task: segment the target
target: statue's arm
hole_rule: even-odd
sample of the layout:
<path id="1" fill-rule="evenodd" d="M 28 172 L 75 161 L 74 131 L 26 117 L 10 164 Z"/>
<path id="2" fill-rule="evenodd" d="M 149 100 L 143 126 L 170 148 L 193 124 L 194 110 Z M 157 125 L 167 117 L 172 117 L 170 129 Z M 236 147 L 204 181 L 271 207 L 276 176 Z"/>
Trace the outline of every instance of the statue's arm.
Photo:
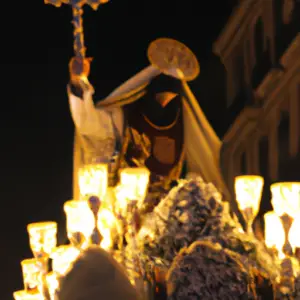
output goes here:
<path id="1" fill-rule="evenodd" d="M 111 114 L 109 111 L 102 109 L 96 108 L 94 104 L 93 99 L 94 89 L 89 83 L 83 88 L 77 85 L 70 83 L 68 87 L 68 92 L 70 109 L 73 120 L 78 133 L 91 139 L 104 140 L 108 138 L 112 138 L 114 134 L 113 130 Z"/>

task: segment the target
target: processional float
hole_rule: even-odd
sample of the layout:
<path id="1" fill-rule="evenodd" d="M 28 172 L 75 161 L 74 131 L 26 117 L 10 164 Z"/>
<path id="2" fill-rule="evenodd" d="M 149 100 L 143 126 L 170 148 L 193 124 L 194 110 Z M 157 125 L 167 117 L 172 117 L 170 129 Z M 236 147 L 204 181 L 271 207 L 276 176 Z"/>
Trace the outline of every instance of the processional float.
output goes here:
<path id="1" fill-rule="evenodd" d="M 276 289 L 276 299 L 291 299 L 290 294 L 297 300 L 300 293 L 296 286 L 300 284 L 300 240 L 299 236 L 300 220 L 300 183 L 281 183 L 271 186 L 274 211 L 265 214 L 266 231 L 265 242 L 269 252 L 255 239 L 251 224 L 258 212 L 264 180 L 259 176 L 242 176 L 236 178 L 236 199 L 248 225 L 245 232 L 232 217 L 215 188 L 199 179 L 192 181 L 182 181 L 169 196 L 164 199 L 151 217 L 151 226 L 142 228 L 137 239 L 136 224 L 136 208 L 145 197 L 150 173 L 145 169 L 124 169 L 120 175 L 120 186 L 116 190 L 118 203 L 112 211 L 105 208 L 99 213 L 102 197 L 106 194 L 108 171 L 105 165 L 83 167 L 81 174 L 80 190 L 85 190 L 83 199 L 67 201 L 63 207 L 67 216 L 67 229 L 70 245 L 57 246 L 57 225 L 54 221 L 29 224 L 27 229 L 34 258 L 22 260 L 21 264 L 25 289 L 14 293 L 14 300 L 56 300 L 59 289 L 59 278 L 66 274 L 83 249 L 87 246 L 86 239 L 91 238 L 90 244 L 100 245 L 102 238 L 105 242 L 101 247 L 111 251 L 111 229 L 118 230 L 121 239 L 117 241 L 119 251 L 110 252 L 120 263 L 125 264 L 129 272 L 130 268 L 140 280 L 132 282 L 139 291 L 144 293 L 144 299 L 153 299 L 158 286 L 152 266 L 151 259 L 159 252 L 165 255 L 161 262 L 162 270 L 167 261 L 169 273 L 168 281 L 172 280 L 171 288 L 167 292 L 176 300 L 176 293 L 197 293 L 199 299 L 204 299 L 211 284 L 204 285 L 191 291 L 196 277 L 202 272 L 215 276 L 218 283 L 220 270 L 225 274 L 224 269 L 217 268 L 218 272 L 212 272 L 215 258 L 227 258 L 223 268 L 228 268 L 228 260 L 232 265 L 233 270 L 225 269 L 230 273 L 236 268 L 232 277 L 216 288 L 225 292 L 220 299 L 231 298 L 238 291 L 250 296 L 249 287 L 253 285 L 252 269 L 267 275 Z M 160 39 L 150 45 L 148 55 L 150 62 L 163 72 L 181 79 L 190 80 L 199 74 L 199 66 L 195 57 L 183 44 L 167 39 Z M 74 39 L 74 57 L 71 61 L 73 73 L 81 80 L 88 76 L 90 59 L 86 57 L 82 17 L 84 4 L 89 5 L 96 10 L 108 0 L 45 0 L 45 3 L 59 7 L 63 4 L 69 4 L 73 11 Z M 126 225 L 131 252 L 124 252 L 123 235 Z M 186 266 L 184 257 L 191 258 L 194 263 Z M 140 252 L 136 242 L 142 242 L 144 253 Z M 52 272 L 48 268 L 49 257 L 52 261 Z M 247 279 L 244 283 L 240 280 L 243 276 Z M 204 229 L 211 234 L 205 236 Z M 183 272 L 184 267 L 188 269 L 188 273 Z M 237 252 L 233 256 L 231 251 Z M 146 240 L 150 237 L 151 243 Z M 172 223 L 167 222 L 172 218 Z"/>

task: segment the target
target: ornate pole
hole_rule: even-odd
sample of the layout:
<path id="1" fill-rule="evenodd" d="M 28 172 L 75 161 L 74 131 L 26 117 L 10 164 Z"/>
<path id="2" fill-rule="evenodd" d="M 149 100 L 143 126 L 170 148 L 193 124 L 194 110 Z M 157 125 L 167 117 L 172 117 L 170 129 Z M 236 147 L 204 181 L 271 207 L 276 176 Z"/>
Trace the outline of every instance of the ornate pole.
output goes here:
<path id="1" fill-rule="evenodd" d="M 73 69 L 78 76 L 83 74 L 88 76 L 89 70 L 89 61 L 86 57 L 86 49 L 84 43 L 84 36 L 82 14 L 83 16 L 83 11 L 82 7 L 86 4 L 90 6 L 95 10 L 97 10 L 100 4 L 106 3 L 110 0 L 44 0 L 45 4 L 51 4 L 59 8 L 63 4 L 67 4 L 72 6 L 73 14 L 74 36 L 74 52 L 75 56 L 72 63 L 75 64 Z"/>

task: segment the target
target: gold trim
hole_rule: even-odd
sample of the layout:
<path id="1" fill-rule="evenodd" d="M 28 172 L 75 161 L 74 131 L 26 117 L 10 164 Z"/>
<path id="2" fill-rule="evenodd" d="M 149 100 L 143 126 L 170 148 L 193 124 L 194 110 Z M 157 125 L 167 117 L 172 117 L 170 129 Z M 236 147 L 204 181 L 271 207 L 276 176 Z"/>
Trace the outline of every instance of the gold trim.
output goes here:
<path id="1" fill-rule="evenodd" d="M 168 130 L 173 127 L 174 127 L 178 120 L 180 113 L 180 109 L 178 109 L 177 114 L 175 119 L 170 125 L 164 126 L 160 126 L 156 125 L 152 122 L 150 120 L 145 114 L 142 114 L 145 121 L 152 127 L 158 130 L 165 131 L 163 130 Z"/>

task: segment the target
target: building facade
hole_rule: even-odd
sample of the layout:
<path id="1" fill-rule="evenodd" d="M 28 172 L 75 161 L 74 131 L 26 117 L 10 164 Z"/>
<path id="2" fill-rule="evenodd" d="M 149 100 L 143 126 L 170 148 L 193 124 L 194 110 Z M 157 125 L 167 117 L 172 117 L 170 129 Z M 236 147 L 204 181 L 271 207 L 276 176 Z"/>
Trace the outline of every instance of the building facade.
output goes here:
<path id="1" fill-rule="evenodd" d="M 220 58 L 226 69 L 227 91 L 227 104 L 230 115 L 230 126 L 224 137 L 224 142 L 221 157 L 223 175 L 232 193 L 234 186 L 234 176 L 248 174 L 262 175 L 265 179 L 265 186 L 264 197 L 269 197 L 269 184 L 278 181 L 300 181 L 300 37 L 300 0 L 241 0 L 230 18 L 223 31 L 214 45 L 214 51 Z M 270 201 L 266 201 L 262 208 L 262 213 L 270 208 Z"/>

